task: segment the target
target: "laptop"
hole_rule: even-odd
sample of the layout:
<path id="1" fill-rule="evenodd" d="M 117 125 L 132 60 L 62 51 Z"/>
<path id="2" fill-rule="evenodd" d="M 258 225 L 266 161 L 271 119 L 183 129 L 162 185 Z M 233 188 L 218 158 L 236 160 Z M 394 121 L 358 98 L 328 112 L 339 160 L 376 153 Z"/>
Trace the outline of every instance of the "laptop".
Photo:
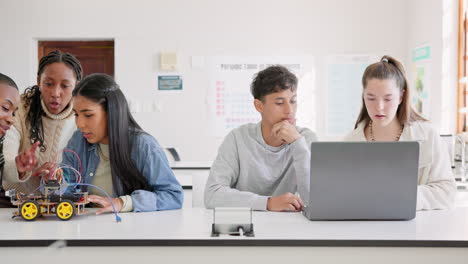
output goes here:
<path id="1" fill-rule="evenodd" d="M 310 193 L 308 203 L 303 213 L 309 220 L 409 220 L 415 217 L 416 209 L 418 168 L 419 156 L 419 143 L 414 141 L 405 141 L 401 142 L 312 142 L 311 149 Z"/>

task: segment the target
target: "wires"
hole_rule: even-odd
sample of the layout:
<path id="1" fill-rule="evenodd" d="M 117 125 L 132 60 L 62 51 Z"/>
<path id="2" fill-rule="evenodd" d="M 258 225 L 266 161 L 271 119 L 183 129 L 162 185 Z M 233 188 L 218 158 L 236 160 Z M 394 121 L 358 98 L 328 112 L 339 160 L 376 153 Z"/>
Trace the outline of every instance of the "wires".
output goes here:
<path id="1" fill-rule="evenodd" d="M 67 149 L 65 149 L 56 155 L 56 156 L 54 160 L 52 169 L 49 174 L 49 179 L 56 179 L 58 183 L 62 183 L 65 177 L 65 173 L 64 169 L 70 169 L 73 173 L 75 176 L 75 181 L 76 183 L 80 183 L 82 178 L 81 173 L 82 175 L 82 164 L 81 160 L 79 156 L 75 151 Z M 78 163 L 78 170 L 71 166 L 67 164 L 58 162 L 59 156 L 61 154 L 66 153 L 64 152 L 69 152 L 73 154 L 76 158 Z M 70 181 L 70 179 L 67 180 Z"/>
<path id="2" fill-rule="evenodd" d="M 115 207 L 113 200 L 108 193 L 101 188 L 95 185 L 85 183 L 81 183 L 82 175 L 82 165 L 81 160 L 77 153 L 73 151 L 68 149 L 64 149 L 61 153 L 69 152 L 73 154 L 77 159 L 79 168 L 78 171 L 73 167 L 67 164 L 59 163 L 57 163 L 57 165 L 61 165 L 55 169 L 53 174 L 51 175 L 53 176 L 58 175 L 56 174 L 63 176 L 63 169 L 70 169 L 75 174 L 76 178 L 76 183 L 68 183 L 67 185 L 74 187 L 79 186 L 89 186 L 98 189 L 101 193 L 105 194 L 110 201 L 116 218 L 116 222 L 121 222 L 121 219 L 116 210 Z M 55 160 L 57 162 L 58 156 L 57 156 Z M 60 170 L 61 172 L 58 171 Z"/>
<path id="3" fill-rule="evenodd" d="M 110 201 L 113 211 L 115 215 L 116 222 L 121 222 L 121 217 L 119 216 L 112 198 L 108 193 L 99 187 L 93 184 L 81 183 L 82 177 L 82 165 L 81 160 L 77 153 L 71 150 L 65 149 L 60 153 L 71 152 L 76 158 L 78 162 L 78 170 L 68 164 L 61 163 L 57 162 L 59 157 L 59 153 L 52 164 L 53 166 L 49 174 L 49 179 L 55 179 L 49 186 L 42 177 L 40 185 L 31 193 L 36 193 L 40 189 L 41 193 L 45 194 L 46 197 L 52 194 L 57 191 L 62 195 L 67 192 L 68 186 L 72 187 L 83 186 L 89 186 L 97 189 L 107 197 Z M 69 169 L 74 176 L 76 182 L 68 183 L 72 180 L 70 176 L 66 179 L 65 169 Z M 17 197 L 21 204 L 24 200 L 18 192 Z M 72 193 L 74 191 L 69 191 Z M 76 187 L 75 192 L 76 194 Z"/>
<path id="4" fill-rule="evenodd" d="M 57 170 L 61 169 L 63 174 L 63 169 L 69 169 L 74 173 L 76 177 L 76 182 L 74 183 L 80 183 L 82 177 L 80 172 L 75 169 L 75 168 L 70 166 L 66 164 L 60 163 L 54 171 L 52 175 L 53 176 L 55 175 Z"/>
<path id="5" fill-rule="evenodd" d="M 63 169 L 67 168 L 72 170 L 74 173 L 76 177 L 76 183 L 82 182 L 81 181 L 82 167 L 82 163 L 80 158 L 78 154 L 74 151 L 69 149 L 65 149 L 63 150 L 57 154 L 53 162 L 54 166 L 49 175 L 51 179 L 57 179 L 58 182 L 61 183 L 64 175 L 64 173 Z M 59 156 L 60 154 L 64 154 L 65 152 L 69 152 L 73 154 L 76 158 L 78 163 L 78 170 L 77 170 L 73 167 L 67 164 L 61 163 L 58 162 Z"/>
<path id="6" fill-rule="evenodd" d="M 69 183 L 65 182 L 63 183 L 59 183 L 60 185 L 60 190 L 64 188 L 66 189 L 67 186 L 71 187 L 82 186 L 89 186 L 97 189 L 102 193 L 109 199 L 113 209 L 113 212 L 115 216 L 116 222 L 121 222 L 121 217 L 119 216 L 114 204 L 113 200 L 109 194 L 101 188 L 97 186 L 92 184 L 82 183 Z M 44 188 L 44 184 L 41 180 L 41 185 L 34 190 L 33 193 L 35 193 L 38 189 L 43 188 Z M 23 200 L 18 192 L 17 197 L 18 199 L 22 204 Z M 46 194 L 47 196 L 54 192 L 52 191 L 54 190 L 48 190 L 50 191 Z M 62 194 L 66 192 L 64 191 L 58 191 Z M 41 190 L 42 193 L 46 190 Z"/>
<path id="7" fill-rule="evenodd" d="M 97 189 L 107 196 L 107 199 L 108 197 L 110 201 L 113 209 L 113 213 L 115 214 L 116 222 L 121 222 L 121 219 L 116 210 L 115 207 L 113 200 L 108 193 L 101 188 L 95 185 L 83 183 L 75 183 L 71 184 L 67 184 L 70 186 L 89 186 Z"/>
<path id="8" fill-rule="evenodd" d="M 81 160 L 77 153 L 73 151 L 68 149 L 64 149 L 62 152 L 62 153 L 66 152 L 70 152 L 70 153 L 74 154 L 77 159 L 79 168 L 78 170 L 80 175 L 82 174 L 82 165 Z"/>
<path id="9" fill-rule="evenodd" d="M 17 192 L 16 197 L 17 195 L 17 200 L 21 203 L 23 203 L 23 201 L 19 192 L 18 194 Z"/>
<path id="10" fill-rule="evenodd" d="M 56 166 L 52 173 L 52 179 L 57 179 L 57 182 L 61 182 L 63 178 L 63 171 L 61 167 L 57 166 Z"/>
<path id="11" fill-rule="evenodd" d="M 59 157 L 59 154 L 63 154 L 65 152 L 69 152 L 73 154 L 77 158 L 78 164 L 79 169 L 78 170 L 81 176 L 82 170 L 82 165 L 81 160 L 78 154 L 72 150 L 68 149 L 65 149 L 63 150 L 57 154 L 54 160 L 54 163 L 57 164 L 62 164 L 57 162 Z"/>

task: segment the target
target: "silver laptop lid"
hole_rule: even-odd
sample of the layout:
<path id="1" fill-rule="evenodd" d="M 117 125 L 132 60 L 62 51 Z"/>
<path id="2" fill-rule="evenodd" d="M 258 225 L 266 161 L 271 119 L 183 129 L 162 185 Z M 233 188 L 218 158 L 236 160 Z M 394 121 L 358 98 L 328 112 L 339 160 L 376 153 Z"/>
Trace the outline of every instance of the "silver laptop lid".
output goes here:
<path id="1" fill-rule="evenodd" d="M 415 217 L 416 206 L 419 148 L 419 142 L 313 142 L 311 146 L 311 166 L 309 203 L 304 212 L 307 218 L 315 220 L 408 220 Z"/>

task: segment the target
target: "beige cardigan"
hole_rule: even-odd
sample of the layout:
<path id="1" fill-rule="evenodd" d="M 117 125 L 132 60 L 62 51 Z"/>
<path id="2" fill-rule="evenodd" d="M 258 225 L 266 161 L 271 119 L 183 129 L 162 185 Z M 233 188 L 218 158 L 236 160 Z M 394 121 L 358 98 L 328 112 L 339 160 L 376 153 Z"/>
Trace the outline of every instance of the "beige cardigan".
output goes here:
<path id="1" fill-rule="evenodd" d="M 456 192 L 456 187 L 449 158 L 448 148 L 445 143 L 440 137 L 438 133 L 428 121 L 417 121 L 405 126 L 399 141 L 420 141 L 420 146 L 417 199 L 417 210 L 446 209 L 453 206 Z M 365 126 L 363 121 L 359 126 L 345 137 L 344 141 L 366 141 L 364 130 Z"/>
<path id="2" fill-rule="evenodd" d="M 39 177 L 31 177 L 31 172 L 27 173 L 20 180 L 16 166 L 15 157 L 26 149 L 31 148 L 30 135 L 30 123 L 26 124 L 27 109 L 25 109 L 23 100 L 14 118 L 14 124 L 6 134 L 4 144 L 4 148 L 5 166 L 3 172 L 3 185 L 6 190 L 13 189 L 27 194 L 36 190 L 40 181 Z M 52 162 L 66 145 L 76 128 L 71 104 L 61 113 L 56 115 L 49 112 L 43 102 L 41 101 L 45 114 L 42 118 L 44 133 L 44 140 L 47 148 L 45 152 L 41 152 L 39 148 L 36 149 L 36 156 L 39 166 L 46 162 Z M 59 154 L 59 159 L 62 157 Z"/>

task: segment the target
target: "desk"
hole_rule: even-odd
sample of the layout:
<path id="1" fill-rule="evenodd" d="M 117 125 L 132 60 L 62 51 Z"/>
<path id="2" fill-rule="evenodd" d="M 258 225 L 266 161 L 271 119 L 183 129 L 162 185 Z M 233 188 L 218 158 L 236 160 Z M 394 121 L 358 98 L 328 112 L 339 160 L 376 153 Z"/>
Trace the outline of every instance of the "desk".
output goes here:
<path id="1" fill-rule="evenodd" d="M 173 167 L 172 169 L 176 178 L 182 186 L 184 190 L 191 190 L 194 184 L 193 183 L 197 181 L 197 178 L 201 178 L 205 180 L 205 182 L 209 174 L 209 168 L 203 167 Z M 204 181 L 203 184 L 205 183 Z"/>
<path id="2" fill-rule="evenodd" d="M 15 209 L 0 209 L 0 252 L 4 256 L 12 256 L 11 260 L 30 260 L 54 252 L 49 258 L 68 258 L 85 253 L 98 257 L 112 257 L 124 262 L 125 258 L 157 259 L 183 263 L 192 262 L 199 259 L 206 263 L 211 261 L 219 263 L 220 259 L 229 259 L 235 263 L 242 260 L 268 263 L 289 263 L 293 261 L 304 262 L 306 257 L 320 262 L 343 263 L 373 263 L 424 263 L 468 263 L 468 207 L 458 207 L 451 210 L 417 212 L 416 218 L 411 221 L 309 221 L 299 213 L 254 212 L 253 217 L 255 238 L 222 236 L 218 238 L 210 238 L 212 211 L 201 208 L 186 208 L 180 210 L 144 213 L 131 213 L 121 214 L 122 222 L 117 224 L 112 214 L 97 216 L 93 215 L 76 216 L 69 221 L 62 222 L 55 217 L 43 217 L 33 222 L 26 222 L 20 218 L 11 219 L 11 212 Z M 41 246 L 66 245 L 53 250 Z M 20 252 L 31 252 L 26 254 Z"/>

